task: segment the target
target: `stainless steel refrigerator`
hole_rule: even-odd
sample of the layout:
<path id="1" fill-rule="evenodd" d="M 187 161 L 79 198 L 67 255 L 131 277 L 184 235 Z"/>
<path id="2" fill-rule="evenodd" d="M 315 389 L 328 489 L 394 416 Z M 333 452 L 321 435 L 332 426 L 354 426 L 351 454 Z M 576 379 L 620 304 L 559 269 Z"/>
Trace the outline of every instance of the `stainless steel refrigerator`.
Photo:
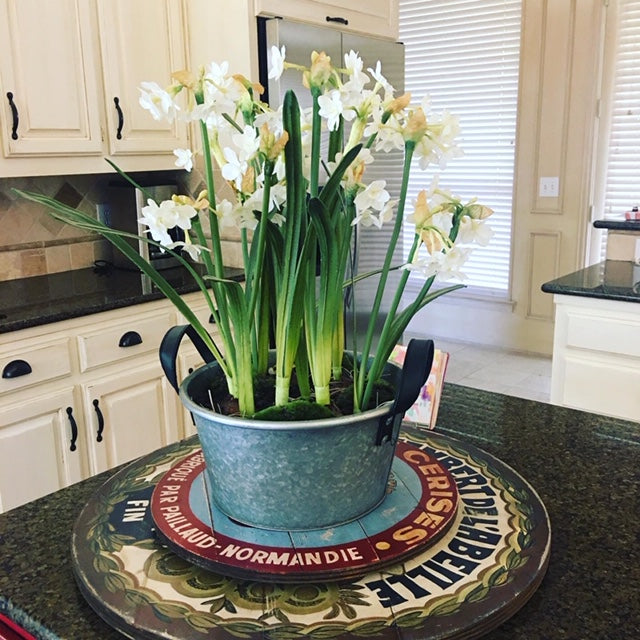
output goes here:
<path id="1" fill-rule="evenodd" d="M 302 87 L 300 72 L 286 69 L 279 80 L 268 79 L 268 52 L 273 45 L 279 47 L 286 45 L 286 61 L 309 66 L 311 51 L 323 51 L 330 56 L 334 66 L 344 66 L 344 55 L 352 50 L 358 53 L 364 62 L 364 71 L 380 62 L 383 74 L 395 89 L 396 95 L 404 93 L 404 46 L 400 43 L 378 38 L 347 33 L 331 27 L 321 27 L 275 18 L 258 18 L 260 81 L 266 90 L 265 101 L 273 108 L 279 107 L 287 90 L 294 89 L 303 108 L 311 106 L 310 92 Z M 388 244 L 394 222 L 387 222 L 381 230 L 363 227 L 358 230 L 355 248 L 357 273 L 365 273 L 381 267 Z M 366 169 L 365 180 L 367 184 L 375 180 L 385 180 L 392 199 L 398 200 L 402 175 L 403 154 L 399 150 L 388 153 L 374 153 L 375 162 Z M 355 313 L 356 319 L 368 320 L 377 284 L 376 277 L 359 282 L 355 294 L 347 298 L 347 310 L 350 317 Z M 392 273 L 385 294 L 382 307 L 383 311 L 388 310 L 393 294 L 398 275 L 397 271 Z M 402 259 L 401 246 L 393 262 L 400 263 Z M 373 78 L 368 87 L 373 87 Z"/>

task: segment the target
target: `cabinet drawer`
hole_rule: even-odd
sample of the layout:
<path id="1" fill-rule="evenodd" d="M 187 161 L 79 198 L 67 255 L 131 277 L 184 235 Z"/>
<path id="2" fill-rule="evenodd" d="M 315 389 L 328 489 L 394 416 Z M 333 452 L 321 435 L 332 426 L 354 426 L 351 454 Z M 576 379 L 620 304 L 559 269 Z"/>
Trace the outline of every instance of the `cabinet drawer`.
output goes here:
<path id="1" fill-rule="evenodd" d="M 629 316 L 625 318 L 615 318 L 598 315 L 591 315 L 569 312 L 567 319 L 567 346 L 577 348 L 609 353 L 631 357 L 640 358 L 640 318 Z"/>
<path id="2" fill-rule="evenodd" d="M 0 355 L 0 368 L 2 372 L 2 378 L 0 378 L 0 394 L 6 393 L 65 376 L 70 375 L 71 371 L 71 365 L 69 349 L 69 340 L 65 338 L 47 344 L 23 348 L 18 351 L 14 351 Z"/>
<path id="3" fill-rule="evenodd" d="M 611 356 L 597 358 L 586 353 L 579 356 L 569 355 L 564 364 L 564 372 L 558 400 L 563 405 L 634 421 L 640 418 L 640 395 L 637 390 L 640 386 L 640 366 L 630 366 L 628 360 Z"/>
<path id="4" fill-rule="evenodd" d="M 169 310 L 165 313 L 126 319 L 78 336 L 78 346 L 81 372 L 101 366 L 152 352 L 157 352 L 164 334 L 173 324 L 173 314 Z"/>

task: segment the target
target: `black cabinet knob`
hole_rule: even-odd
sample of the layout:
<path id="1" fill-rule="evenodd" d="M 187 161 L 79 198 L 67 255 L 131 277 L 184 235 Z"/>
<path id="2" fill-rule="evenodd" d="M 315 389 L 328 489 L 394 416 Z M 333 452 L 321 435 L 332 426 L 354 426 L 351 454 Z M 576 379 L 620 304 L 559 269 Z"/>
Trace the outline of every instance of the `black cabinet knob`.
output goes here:
<path id="1" fill-rule="evenodd" d="M 3 369 L 2 378 L 7 379 L 14 378 L 26 375 L 32 373 L 32 369 L 29 363 L 24 360 L 17 359 L 8 363 Z"/>
<path id="2" fill-rule="evenodd" d="M 133 346 L 141 344 L 143 341 L 141 336 L 138 332 L 134 331 L 128 331 L 122 335 L 119 341 L 119 346 L 124 348 Z"/>

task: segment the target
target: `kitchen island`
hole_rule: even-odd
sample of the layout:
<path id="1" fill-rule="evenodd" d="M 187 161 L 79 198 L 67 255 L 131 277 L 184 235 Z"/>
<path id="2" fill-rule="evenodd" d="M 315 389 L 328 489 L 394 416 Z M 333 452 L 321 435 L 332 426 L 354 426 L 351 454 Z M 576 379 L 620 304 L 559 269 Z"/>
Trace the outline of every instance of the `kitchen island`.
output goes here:
<path id="1" fill-rule="evenodd" d="M 550 564 L 541 585 L 519 612 L 485 636 L 493 640 L 571 638 L 583 640 L 636 638 L 640 629 L 640 606 L 637 595 L 640 573 L 638 479 L 640 424 L 446 383 L 436 429 L 487 451 L 515 470 L 533 486 L 548 510 L 552 530 Z M 84 505 L 112 474 L 112 470 L 0 515 L 0 606 L 41 638 L 114 639 L 123 637 L 104 623 L 84 600 L 74 581 L 70 552 L 72 527 Z M 399 629 L 397 638 L 426 638 L 430 635 L 413 628 L 407 636 Z"/>
<path id="2" fill-rule="evenodd" d="M 631 420 L 640 420 L 640 304 L 640 266 L 629 260 L 606 260 L 541 285 L 543 291 L 554 295 L 555 320 L 550 402 L 579 409 Z"/>

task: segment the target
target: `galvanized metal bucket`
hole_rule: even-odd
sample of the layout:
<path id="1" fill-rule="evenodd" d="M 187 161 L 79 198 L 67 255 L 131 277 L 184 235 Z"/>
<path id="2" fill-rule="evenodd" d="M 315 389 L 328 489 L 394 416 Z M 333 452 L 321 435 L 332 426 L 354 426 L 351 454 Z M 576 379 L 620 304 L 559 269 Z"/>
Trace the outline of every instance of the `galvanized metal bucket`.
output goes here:
<path id="1" fill-rule="evenodd" d="M 385 403 L 372 410 L 347 416 L 307 421 L 269 421 L 223 415 L 203 406 L 196 400 L 206 398 L 213 378 L 222 375 L 218 364 L 214 362 L 205 365 L 188 376 L 178 388 L 181 401 L 194 418 L 205 461 L 205 484 L 209 503 L 237 522 L 256 527 L 277 530 L 305 530 L 325 528 L 355 520 L 377 507 L 384 499 L 402 416 L 415 399 L 430 370 L 433 351 L 433 341 L 418 341 L 424 347 L 413 361 L 409 358 L 410 346 L 403 370 L 390 362 L 383 375 L 395 384 L 399 390 L 395 401 Z M 169 380 L 177 388 L 175 369 L 175 353 L 168 357 L 161 347 L 161 359 Z M 168 342 L 175 341 L 181 329 L 176 327 L 176 334 Z"/>
<path id="2" fill-rule="evenodd" d="M 322 528 L 351 521 L 374 509 L 384 498 L 398 433 L 399 425 L 395 425 L 390 438 L 376 445 L 379 422 L 389 411 L 391 402 L 367 412 L 333 419 L 285 422 L 262 421 L 225 416 L 199 406 L 194 400 L 209 386 L 211 378 L 220 369 L 215 362 L 196 370 L 180 386 L 180 399 L 194 417 L 205 460 L 208 497 L 226 515 L 244 524 L 262 528 L 282 530 L 298 530 Z"/>

